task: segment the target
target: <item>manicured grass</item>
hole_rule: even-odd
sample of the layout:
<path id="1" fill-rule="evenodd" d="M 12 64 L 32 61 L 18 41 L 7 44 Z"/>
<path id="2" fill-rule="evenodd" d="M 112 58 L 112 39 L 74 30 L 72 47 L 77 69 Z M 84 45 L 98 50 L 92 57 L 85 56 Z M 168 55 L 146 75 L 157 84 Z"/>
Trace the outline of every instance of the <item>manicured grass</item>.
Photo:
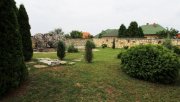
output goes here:
<path id="1" fill-rule="evenodd" d="M 180 86 L 179 82 L 174 85 L 164 85 L 146 82 L 131 78 L 122 72 L 120 66 L 120 60 L 116 58 L 120 49 L 114 49 L 107 48 L 105 49 L 99 49 L 100 51 L 94 53 L 94 58 L 93 63 L 89 64 L 84 61 L 78 62 L 74 65 L 63 66 L 59 66 L 51 68 L 40 69 L 36 69 L 32 67 L 32 63 L 27 65 L 32 68 L 29 73 L 29 81 L 25 89 L 26 91 L 22 94 L 12 97 L 8 98 L 7 102 L 67 102 L 179 102 L 180 98 Z M 35 53 L 33 58 L 57 58 L 55 53 Z M 65 60 L 71 60 L 75 59 L 82 58 L 83 52 L 73 54 L 67 54 Z"/>

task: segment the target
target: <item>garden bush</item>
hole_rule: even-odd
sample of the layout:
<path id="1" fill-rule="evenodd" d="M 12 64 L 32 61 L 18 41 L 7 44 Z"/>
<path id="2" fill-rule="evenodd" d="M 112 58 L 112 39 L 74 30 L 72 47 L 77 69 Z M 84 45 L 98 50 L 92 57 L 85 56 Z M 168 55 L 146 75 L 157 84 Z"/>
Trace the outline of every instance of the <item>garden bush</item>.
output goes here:
<path id="1" fill-rule="evenodd" d="M 172 43 L 171 39 L 165 39 L 162 45 L 167 48 L 171 50 L 178 55 L 180 55 L 180 48 L 178 46 L 174 46 Z"/>
<path id="2" fill-rule="evenodd" d="M 95 49 L 96 47 L 95 43 L 92 41 L 91 40 L 91 45 L 92 49 Z"/>
<path id="3" fill-rule="evenodd" d="M 115 39 L 113 39 L 112 45 L 112 49 L 115 49 L 115 45 L 116 47 L 115 43 Z"/>
<path id="4" fill-rule="evenodd" d="M 66 48 L 64 42 L 63 41 L 59 41 L 58 43 L 57 52 L 57 56 L 60 57 L 58 58 L 62 60 L 65 56 L 65 52 Z"/>
<path id="5" fill-rule="evenodd" d="M 164 84 L 174 83 L 178 77 L 179 73 L 178 72 L 180 64 L 178 58 L 175 53 L 168 49 L 163 46 L 159 45 L 138 45 L 140 46 L 136 46 L 129 49 L 123 54 L 121 58 L 122 68 L 123 71 L 132 77 L 149 81 L 153 82 L 166 83 Z"/>
<path id="6" fill-rule="evenodd" d="M 74 53 L 78 52 L 78 49 L 76 48 L 75 47 L 73 44 L 69 46 L 68 49 L 69 54 L 70 53 Z"/>
<path id="7" fill-rule="evenodd" d="M 177 53 L 175 54 L 180 55 L 180 48 L 177 46 L 173 46 L 173 49 L 174 53 Z"/>
<path id="8" fill-rule="evenodd" d="M 128 46 L 123 46 L 124 49 L 128 49 L 130 47 Z"/>
<path id="9" fill-rule="evenodd" d="M 89 63 L 91 63 L 93 58 L 92 45 L 91 41 L 88 40 L 86 43 L 85 48 L 85 60 Z"/>
<path id="10" fill-rule="evenodd" d="M 118 55 L 117 56 L 118 59 L 121 59 L 122 55 L 126 52 L 126 49 L 121 49 Z"/>
<path id="11" fill-rule="evenodd" d="M 102 48 L 106 48 L 107 46 L 107 44 L 102 44 L 102 46 L 101 44 Z"/>

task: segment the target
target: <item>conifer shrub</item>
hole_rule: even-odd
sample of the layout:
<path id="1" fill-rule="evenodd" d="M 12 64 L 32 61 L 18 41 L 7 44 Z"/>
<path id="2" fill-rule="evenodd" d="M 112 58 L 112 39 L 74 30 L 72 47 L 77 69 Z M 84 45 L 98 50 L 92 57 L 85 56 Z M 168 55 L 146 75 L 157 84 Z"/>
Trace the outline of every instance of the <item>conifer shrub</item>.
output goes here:
<path id="1" fill-rule="evenodd" d="M 65 53 L 66 47 L 64 42 L 63 41 L 59 41 L 58 44 L 57 51 L 57 55 L 59 59 L 63 60 L 64 56 L 65 58 Z"/>
<path id="2" fill-rule="evenodd" d="M 26 80 L 28 76 L 28 71 L 26 66 L 25 65 L 22 50 L 22 41 L 21 36 L 19 33 L 17 17 L 17 9 L 14 0 L 1 0 L 0 3 L 0 42 L 1 40 L 0 47 L 1 47 L 0 50 L 0 98 L 9 90 L 13 89 L 19 86 L 22 82 Z"/>
<path id="3" fill-rule="evenodd" d="M 31 60 L 32 56 L 33 56 L 33 52 L 32 43 L 30 30 L 31 28 L 29 22 L 29 18 L 25 8 L 24 5 L 21 4 L 19 9 L 18 16 L 19 30 L 22 37 L 22 46 L 23 44 L 22 48 L 23 50 L 24 60 L 27 61 Z"/>
<path id="4" fill-rule="evenodd" d="M 113 39 L 112 45 L 112 49 L 115 49 L 115 39 Z"/>
<path id="5" fill-rule="evenodd" d="M 73 44 L 69 46 L 68 49 L 68 53 L 77 53 L 78 51 L 77 47 L 76 49 L 75 46 Z"/>
<path id="6" fill-rule="evenodd" d="M 85 48 L 85 60 L 89 63 L 91 63 L 93 58 L 92 46 L 92 42 L 88 40 L 86 43 Z"/>
<path id="7" fill-rule="evenodd" d="M 153 82 L 155 82 L 167 84 L 174 83 L 178 77 L 179 73 L 178 72 L 180 64 L 178 58 L 175 53 L 168 49 L 163 46 L 159 45 L 138 45 L 140 46 L 136 46 L 129 49 L 123 54 L 122 55 L 121 60 L 122 66 L 122 70 L 126 73 L 132 77 L 136 78 Z"/>
<path id="8" fill-rule="evenodd" d="M 91 40 L 91 45 L 94 50 L 96 47 L 95 43 L 92 41 Z"/>

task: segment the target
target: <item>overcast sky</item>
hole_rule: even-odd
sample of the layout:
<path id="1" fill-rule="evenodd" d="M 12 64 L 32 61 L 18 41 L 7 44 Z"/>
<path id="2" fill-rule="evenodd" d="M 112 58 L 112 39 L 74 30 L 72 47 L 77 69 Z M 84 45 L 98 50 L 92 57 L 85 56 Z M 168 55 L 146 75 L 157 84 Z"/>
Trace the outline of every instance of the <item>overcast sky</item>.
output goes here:
<path id="1" fill-rule="evenodd" d="M 73 30 L 77 30 L 90 32 L 91 34 L 95 35 L 99 33 L 103 30 L 110 28 L 118 28 L 122 23 L 128 26 L 131 21 L 137 21 L 139 25 L 143 25 L 147 23 L 158 23 L 164 27 L 172 27 L 176 29 L 180 30 L 180 0 L 15 0 L 17 5 L 24 4 L 28 13 L 30 21 L 32 35 L 39 33 L 45 33 L 50 31 L 56 28 L 62 28 L 65 33 L 68 33 Z"/>

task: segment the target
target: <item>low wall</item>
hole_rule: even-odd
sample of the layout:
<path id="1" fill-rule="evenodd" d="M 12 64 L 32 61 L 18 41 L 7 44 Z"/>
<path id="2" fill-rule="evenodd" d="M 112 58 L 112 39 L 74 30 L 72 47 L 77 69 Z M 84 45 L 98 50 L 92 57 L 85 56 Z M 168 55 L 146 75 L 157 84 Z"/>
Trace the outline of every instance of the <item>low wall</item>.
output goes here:
<path id="1" fill-rule="evenodd" d="M 162 44 L 164 40 L 162 39 L 134 39 L 136 38 L 132 39 L 134 38 L 124 39 L 116 38 L 115 40 L 115 44 L 116 48 L 121 48 L 125 46 L 129 46 L 129 47 L 142 44 L 142 45 L 145 44 Z M 102 44 L 107 44 L 108 47 L 112 47 L 113 38 L 103 38 L 99 39 L 93 39 L 93 40 L 97 47 L 101 47 Z M 180 39 L 172 39 L 173 46 L 174 45 L 179 45 L 180 47 Z"/>

